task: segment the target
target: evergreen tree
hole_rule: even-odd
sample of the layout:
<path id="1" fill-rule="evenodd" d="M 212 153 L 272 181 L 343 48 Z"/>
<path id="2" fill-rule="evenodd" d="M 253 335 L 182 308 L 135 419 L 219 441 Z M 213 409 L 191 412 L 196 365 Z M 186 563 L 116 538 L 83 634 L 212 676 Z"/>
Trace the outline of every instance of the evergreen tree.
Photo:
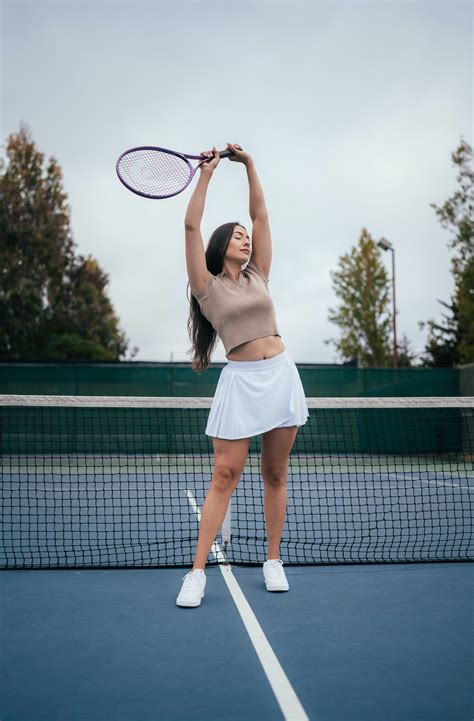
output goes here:
<path id="1" fill-rule="evenodd" d="M 62 185 L 62 171 L 53 156 L 44 170 L 44 155 L 36 149 L 28 127 L 22 124 L 19 133 L 10 135 L 7 144 L 8 165 L 0 179 L 0 360 L 119 360 L 126 352 L 129 343 L 119 328 L 119 323 L 106 292 L 108 277 L 91 256 L 76 255 L 70 224 L 69 206 Z"/>
<path id="2" fill-rule="evenodd" d="M 402 340 L 397 341 L 397 361 L 398 367 L 415 367 L 417 364 L 417 353 L 411 349 L 411 342 L 404 332 L 401 339 Z"/>
<path id="3" fill-rule="evenodd" d="M 380 258 L 381 254 L 367 230 L 363 228 L 358 245 L 352 249 L 350 255 L 346 254 L 339 259 L 340 270 L 331 272 L 336 295 L 342 300 L 337 310 L 329 309 L 329 319 L 341 328 L 341 339 L 325 339 L 326 344 L 333 343 L 339 352 L 342 362 L 358 356 L 360 365 L 364 367 L 383 367 L 392 365 L 391 319 L 390 308 L 391 295 L 389 289 L 389 278 Z"/>
<path id="4" fill-rule="evenodd" d="M 451 267 L 454 279 L 454 292 L 450 303 L 439 300 L 442 305 L 449 310 L 450 315 L 444 315 L 444 321 L 437 323 L 432 319 L 426 322 L 419 322 L 420 329 L 428 325 L 429 333 L 423 358 L 424 365 L 435 367 L 451 367 L 474 362 L 474 171 L 472 165 L 472 147 L 462 139 L 460 145 L 451 156 L 453 164 L 459 168 L 457 179 L 460 186 L 441 208 L 433 203 L 429 205 L 434 208 L 442 226 L 450 231 L 453 235 L 448 244 L 456 253 L 451 259 Z"/>

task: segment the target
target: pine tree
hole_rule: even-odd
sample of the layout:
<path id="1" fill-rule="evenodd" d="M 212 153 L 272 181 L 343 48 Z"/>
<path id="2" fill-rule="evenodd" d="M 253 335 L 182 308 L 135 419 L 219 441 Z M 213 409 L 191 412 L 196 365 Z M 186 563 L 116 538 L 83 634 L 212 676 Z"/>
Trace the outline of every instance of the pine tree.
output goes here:
<path id="1" fill-rule="evenodd" d="M 421 329 L 428 325 L 429 333 L 423 358 L 424 365 L 435 367 L 453 367 L 474 362 L 474 171 L 472 165 L 472 147 L 462 139 L 459 146 L 451 156 L 453 164 L 459 167 L 457 179 L 460 186 L 441 208 L 433 203 L 429 205 L 434 208 L 442 226 L 452 232 L 453 236 L 448 244 L 456 253 L 451 259 L 451 268 L 454 279 L 454 292 L 450 303 L 439 300 L 442 305 L 450 311 L 450 315 L 444 315 L 443 323 L 437 323 L 432 319 L 418 324 Z"/>
<path id="2" fill-rule="evenodd" d="M 404 332 L 401 339 L 402 340 L 397 340 L 397 363 L 398 367 L 413 367 L 417 365 L 417 353 L 411 349 L 411 342 L 408 337 Z"/>

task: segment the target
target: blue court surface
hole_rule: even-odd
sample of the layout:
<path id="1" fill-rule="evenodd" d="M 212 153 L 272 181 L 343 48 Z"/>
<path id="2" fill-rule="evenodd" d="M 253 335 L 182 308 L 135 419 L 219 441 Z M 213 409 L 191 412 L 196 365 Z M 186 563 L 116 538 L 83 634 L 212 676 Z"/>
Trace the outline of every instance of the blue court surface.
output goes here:
<path id="1" fill-rule="evenodd" d="M 174 603 L 186 569 L 165 568 L 34 570 L 8 570 L 1 572 L 1 683 L 0 720 L 7 721 L 275 721 L 282 719 L 297 721 L 473 721 L 473 567 L 471 563 L 433 563 L 291 566 L 285 568 L 291 591 L 275 594 L 265 590 L 262 568 L 218 565 L 207 568 L 206 593 L 199 608 L 180 608 Z"/>
<path id="2" fill-rule="evenodd" d="M 311 416 L 299 433 L 290 457 L 286 482 L 288 501 L 280 552 L 291 589 L 287 592 L 267 592 L 262 567 L 268 551 L 260 445 L 251 448 L 208 560 L 206 593 L 199 608 L 180 608 L 175 603 L 185 574 L 192 567 L 202 508 L 215 467 L 204 430 L 210 399 L 115 398 L 34 397 L 0 397 L 1 436 L 0 533 L 0 721 L 473 721 L 473 610 L 474 506 L 474 398 L 362 398 L 310 399 Z"/>

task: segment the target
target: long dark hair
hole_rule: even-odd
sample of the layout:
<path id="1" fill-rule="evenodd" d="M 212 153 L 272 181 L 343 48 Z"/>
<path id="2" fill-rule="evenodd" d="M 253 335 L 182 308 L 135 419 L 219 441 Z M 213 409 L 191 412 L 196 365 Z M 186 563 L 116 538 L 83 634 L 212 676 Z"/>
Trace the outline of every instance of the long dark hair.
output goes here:
<path id="1" fill-rule="evenodd" d="M 212 325 L 202 313 L 198 302 L 192 294 L 190 300 L 187 292 L 187 296 L 190 301 L 190 311 L 187 324 L 188 334 L 193 344 L 186 354 L 192 353 L 191 359 L 192 369 L 201 374 L 210 364 L 210 358 L 218 342 L 218 336 Z M 236 225 L 244 227 L 241 223 L 236 221 L 223 224 L 214 230 L 209 241 L 205 252 L 206 264 L 208 271 L 215 276 L 222 271 L 226 251 Z"/>

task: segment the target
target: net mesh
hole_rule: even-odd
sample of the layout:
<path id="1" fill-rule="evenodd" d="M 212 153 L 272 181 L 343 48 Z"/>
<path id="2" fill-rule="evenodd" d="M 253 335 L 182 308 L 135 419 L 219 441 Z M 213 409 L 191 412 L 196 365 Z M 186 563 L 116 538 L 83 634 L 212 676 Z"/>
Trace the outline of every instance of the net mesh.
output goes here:
<path id="1" fill-rule="evenodd" d="M 157 398 L 38 396 L 0 396 L 1 492 L 0 561 L 1 568 L 41 568 L 153 566 L 176 567 L 192 565 L 198 535 L 200 512 L 215 469 L 212 440 L 204 432 L 212 398 Z M 473 560 L 472 524 L 474 468 L 474 398 L 308 398 L 309 420 L 299 430 L 289 458 L 287 480 L 287 510 L 280 549 L 280 558 L 288 565 Z M 226 519 L 207 560 L 210 566 L 225 560 L 236 565 L 260 565 L 269 555 L 264 509 L 264 480 L 262 476 L 262 435 L 252 438 L 243 473 L 231 497 Z"/>
<path id="2" fill-rule="evenodd" d="M 184 158 L 171 153 L 155 149 L 137 149 L 127 153 L 120 158 L 116 170 L 127 185 L 144 195 L 152 197 L 165 197 L 178 193 L 188 184 L 191 174 L 191 167 Z"/>

